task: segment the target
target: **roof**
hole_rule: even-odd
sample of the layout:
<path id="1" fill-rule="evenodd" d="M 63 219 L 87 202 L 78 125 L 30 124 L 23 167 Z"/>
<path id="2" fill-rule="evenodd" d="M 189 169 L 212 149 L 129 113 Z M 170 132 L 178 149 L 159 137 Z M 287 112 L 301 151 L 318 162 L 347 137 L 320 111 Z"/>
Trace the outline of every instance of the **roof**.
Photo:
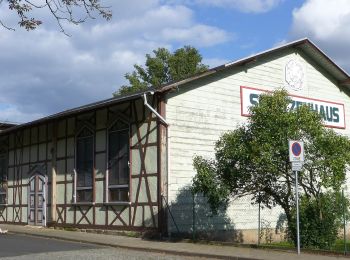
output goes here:
<path id="1" fill-rule="evenodd" d="M 92 110 L 97 108 L 106 106 L 107 105 L 112 105 L 124 102 L 130 100 L 139 98 L 144 94 L 153 93 L 155 89 L 149 89 L 145 91 L 139 91 L 134 93 L 122 95 L 111 98 L 96 102 L 85 105 L 70 109 L 51 115 L 29 122 L 17 125 L 13 125 L 12 127 L 2 130 L 0 129 L 1 134 L 7 133 L 21 128 L 38 124 L 44 122 L 52 120 L 71 115 Z"/>
<path id="2" fill-rule="evenodd" d="M 16 125 L 1 131 L 1 133 L 7 133 L 17 129 L 64 117 L 70 115 L 87 111 L 108 105 L 120 103 L 128 100 L 140 98 L 143 94 L 152 93 L 150 92 L 164 93 L 172 90 L 187 83 L 203 78 L 221 71 L 244 65 L 251 62 L 254 62 L 271 54 L 290 48 L 294 48 L 300 50 L 311 58 L 321 67 L 331 75 L 337 81 L 339 85 L 346 87 L 350 89 L 350 76 L 339 66 L 334 62 L 312 42 L 309 39 L 305 38 L 285 44 L 248 57 L 224 64 L 195 75 L 186 79 L 166 84 L 157 90 L 151 89 L 144 91 L 134 93 L 115 97 L 64 111 L 27 123 Z"/>
<path id="3" fill-rule="evenodd" d="M 166 92 L 185 84 L 201 78 L 203 78 L 216 73 L 220 71 L 230 69 L 244 65 L 251 62 L 254 62 L 267 56 L 273 53 L 279 52 L 286 49 L 290 48 L 294 48 L 300 50 L 312 59 L 335 79 L 339 85 L 346 87 L 350 89 L 350 77 L 348 73 L 333 61 L 319 48 L 311 41 L 307 38 L 303 38 L 265 51 L 231 62 L 218 66 L 207 71 L 189 78 L 168 84 L 164 85 L 159 91 L 162 92 Z"/>

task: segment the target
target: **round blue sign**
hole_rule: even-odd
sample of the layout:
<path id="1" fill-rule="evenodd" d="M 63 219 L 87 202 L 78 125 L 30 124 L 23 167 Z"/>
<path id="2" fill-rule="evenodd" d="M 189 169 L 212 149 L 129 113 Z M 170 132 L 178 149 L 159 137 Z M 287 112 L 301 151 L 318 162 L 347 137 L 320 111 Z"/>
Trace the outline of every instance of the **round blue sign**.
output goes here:
<path id="1" fill-rule="evenodd" d="M 302 150 L 301 145 L 297 142 L 296 142 L 292 144 L 292 152 L 294 156 L 298 156 L 300 155 Z"/>

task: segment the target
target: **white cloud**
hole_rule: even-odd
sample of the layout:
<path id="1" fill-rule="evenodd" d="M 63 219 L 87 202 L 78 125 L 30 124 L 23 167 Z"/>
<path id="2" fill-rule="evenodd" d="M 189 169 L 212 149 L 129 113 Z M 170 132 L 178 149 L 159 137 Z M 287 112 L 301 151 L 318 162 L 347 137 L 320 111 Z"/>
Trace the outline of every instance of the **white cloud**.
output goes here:
<path id="1" fill-rule="evenodd" d="M 229 34 L 225 31 L 219 29 L 215 27 L 204 25 L 196 25 L 189 28 L 166 28 L 160 31 L 160 38 L 166 41 L 186 42 L 191 45 L 200 46 L 198 47 L 207 46 L 212 46 L 227 41 L 231 38 Z"/>
<path id="2" fill-rule="evenodd" d="M 249 13 L 262 13 L 267 12 L 279 5 L 280 3 L 284 1 L 285 0 L 182 0 L 182 2 L 188 5 L 196 4 L 213 6 L 223 8 L 230 8 L 238 10 L 242 12 Z M 177 2 L 179 1 L 174 0 L 170 0 L 170 2 Z"/>
<path id="3" fill-rule="evenodd" d="M 16 32 L 9 31 L 0 27 L 0 120 L 19 121 L 23 122 L 63 110 L 110 97 L 117 89 L 121 85 L 125 83 L 124 74 L 132 70 L 135 63 L 143 63 L 145 54 L 159 47 L 166 47 L 170 49 L 187 44 L 191 44 L 198 48 L 202 46 L 210 46 L 229 41 L 232 37 L 227 32 L 217 27 L 207 25 L 196 21 L 193 10 L 183 5 L 168 5 L 156 0 L 146 0 L 141 3 L 135 0 L 121 1 L 116 6 L 114 1 L 105 4 L 113 6 L 114 19 L 110 22 L 106 22 L 99 19 L 82 24 L 78 26 L 66 25 L 65 27 L 72 37 L 67 37 L 61 33 L 54 22 L 47 13 L 39 13 L 51 21 L 35 31 L 29 32 L 19 28 Z M 8 11 L 6 5 L 1 5 L 0 10 L 0 17 L 9 17 L 5 15 Z M 10 17 L 9 23 L 15 21 Z"/>
<path id="4" fill-rule="evenodd" d="M 290 38 L 297 38 L 308 37 L 318 45 L 340 65 L 349 71 L 350 71 L 350 14 L 350 1 L 346 0 L 334 0 L 330 1 L 326 0 L 307 0 L 301 7 L 294 10 L 293 13 L 293 22 L 290 34 Z"/>

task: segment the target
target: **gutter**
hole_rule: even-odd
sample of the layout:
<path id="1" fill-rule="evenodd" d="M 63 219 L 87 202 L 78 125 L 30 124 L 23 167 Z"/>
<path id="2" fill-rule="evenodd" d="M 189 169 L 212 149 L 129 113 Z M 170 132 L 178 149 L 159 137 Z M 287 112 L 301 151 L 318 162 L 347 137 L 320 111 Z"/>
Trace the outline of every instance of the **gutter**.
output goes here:
<path id="1" fill-rule="evenodd" d="M 146 93 L 143 93 L 142 97 L 144 101 L 144 105 L 150 109 L 148 110 L 151 110 L 158 118 L 161 122 L 167 126 L 169 126 L 169 124 L 155 109 L 150 105 L 149 104 L 147 101 Z M 153 93 L 155 92 L 150 92 L 151 95 L 155 94 Z"/>

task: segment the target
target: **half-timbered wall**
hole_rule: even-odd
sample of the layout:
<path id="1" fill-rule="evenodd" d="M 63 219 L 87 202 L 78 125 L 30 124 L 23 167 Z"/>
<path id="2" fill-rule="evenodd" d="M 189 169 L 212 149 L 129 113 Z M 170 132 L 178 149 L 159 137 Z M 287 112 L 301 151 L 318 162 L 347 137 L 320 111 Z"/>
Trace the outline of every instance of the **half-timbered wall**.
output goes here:
<path id="1" fill-rule="evenodd" d="M 68 116 L 34 126 L 22 128 L 4 136 L 8 141 L 8 180 L 7 205 L 0 205 L 0 224 L 4 222 L 22 224 L 28 224 L 28 179 L 37 172 L 47 178 L 47 221 L 49 225 L 123 229 L 135 229 L 154 228 L 158 227 L 158 210 L 159 206 L 158 193 L 158 124 L 157 119 L 143 104 L 143 100 L 141 98 L 119 104 L 106 106 L 86 112 Z M 121 120 L 129 125 L 129 169 L 130 173 L 129 190 L 129 202 L 112 202 L 106 203 L 106 179 L 108 144 L 108 130 L 117 120 Z M 73 197 L 74 189 L 74 176 L 76 148 L 76 133 L 83 127 L 88 127 L 94 131 L 94 153 L 93 194 L 92 202 L 74 203 Z M 157 107 L 156 99 L 152 97 L 148 101 L 153 107 Z M 50 210 L 53 204 L 55 210 Z"/>

